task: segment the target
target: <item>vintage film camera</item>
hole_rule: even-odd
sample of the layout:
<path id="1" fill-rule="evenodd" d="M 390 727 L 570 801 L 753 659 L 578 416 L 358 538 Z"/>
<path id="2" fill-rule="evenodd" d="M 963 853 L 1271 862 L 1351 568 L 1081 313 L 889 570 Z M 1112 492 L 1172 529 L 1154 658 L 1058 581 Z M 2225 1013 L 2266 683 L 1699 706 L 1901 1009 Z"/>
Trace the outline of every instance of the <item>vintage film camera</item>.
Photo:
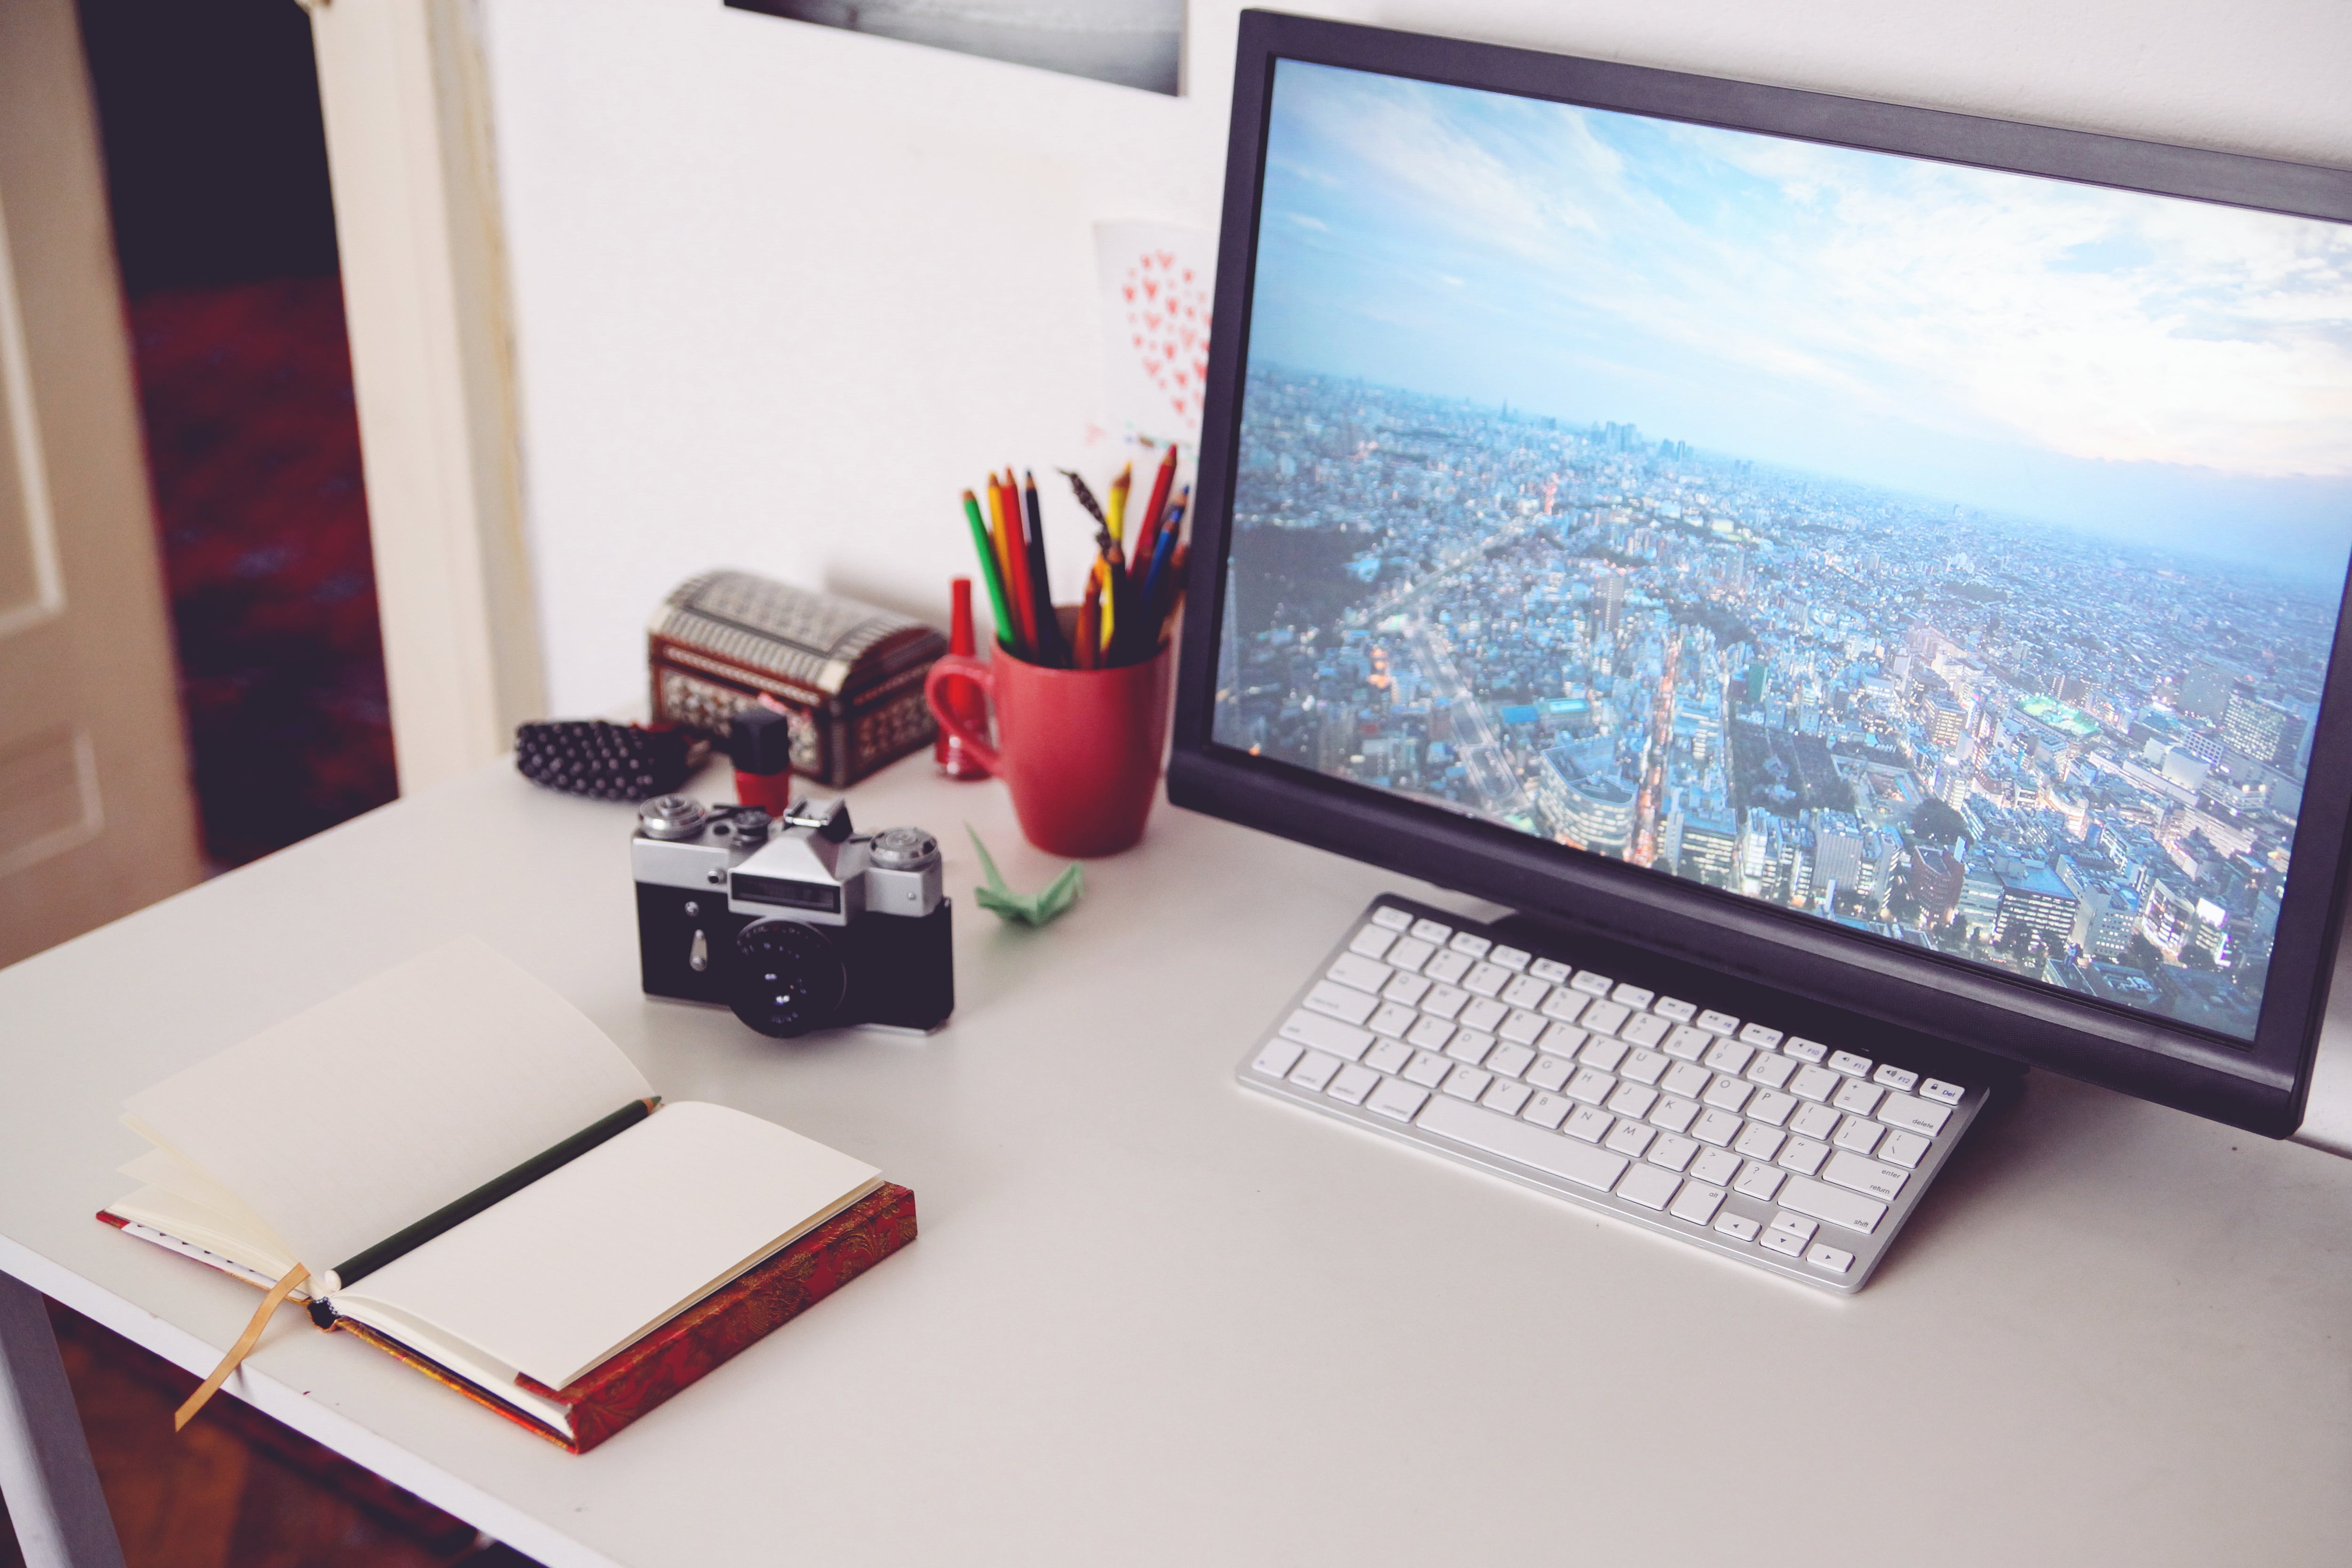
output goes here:
<path id="1" fill-rule="evenodd" d="M 642 803 L 630 852 L 637 902 L 643 988 L 649 995 L 730 1006 L 749 1027 L 770 1036 L 793 1037 L 819 1029 L 857 1027 L 929 1033 L 952 1013 L 951 901 L 943 894 L 940 856 L 934 838 L 918 828 L 896 827 L 870 836 L 854 833 L 845 802 L 794 801 L 779 822 L 753 806 L 706 806 L 689 796 L 668 795 Z"/>

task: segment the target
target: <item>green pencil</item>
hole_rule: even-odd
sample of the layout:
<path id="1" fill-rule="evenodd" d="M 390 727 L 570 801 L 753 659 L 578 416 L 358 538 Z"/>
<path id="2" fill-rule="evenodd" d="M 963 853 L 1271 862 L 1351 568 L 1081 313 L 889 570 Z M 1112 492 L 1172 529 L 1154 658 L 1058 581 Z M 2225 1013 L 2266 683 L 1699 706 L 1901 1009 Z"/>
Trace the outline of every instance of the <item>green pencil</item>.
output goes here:
<path id="1" fill-rule="evenodd" d="M 999 642 L 1010 645 L 1013 624 L 1009 612 L 1003 587 L 986 525 L 982 521 L 975 494 L 967 488 L 962 494 L 962 501 L 989 594 Z"/>

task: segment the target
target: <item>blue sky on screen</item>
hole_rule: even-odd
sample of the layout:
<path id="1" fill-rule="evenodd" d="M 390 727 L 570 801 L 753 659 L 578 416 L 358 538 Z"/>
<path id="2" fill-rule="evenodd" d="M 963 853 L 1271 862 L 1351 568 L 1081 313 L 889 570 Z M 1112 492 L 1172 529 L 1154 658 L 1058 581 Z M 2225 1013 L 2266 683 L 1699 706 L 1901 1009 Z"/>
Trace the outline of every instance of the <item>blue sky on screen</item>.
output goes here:
<path id="1" fill-rule="evenodd" d="M 2352 528 L 2352 231 L 2343 225 L 1961 168 L 1285 61 L 1277 69 L 1252 329 L 1251 359 L 1590 421 L 1626 421 L 1710 451 L 1844 476 L 1916 495 L 2339 580 Z"/>

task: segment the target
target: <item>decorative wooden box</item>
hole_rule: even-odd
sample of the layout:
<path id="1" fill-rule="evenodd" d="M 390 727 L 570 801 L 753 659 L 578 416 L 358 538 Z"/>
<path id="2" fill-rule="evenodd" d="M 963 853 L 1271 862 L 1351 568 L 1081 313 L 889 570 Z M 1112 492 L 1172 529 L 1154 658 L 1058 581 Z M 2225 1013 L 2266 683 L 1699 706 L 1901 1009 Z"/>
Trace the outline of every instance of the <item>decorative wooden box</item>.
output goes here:
<path id="1" fill-rule="evenodd" d="M 936 730 L 922 692 L 927 668 L 948 649 L 943 634 L 919 622 L 834 595 L 811 591 L 741 570 L 719 570 L 690 579 L 669 594 L 649 625 L 651 706 L 655 722 L 675 724 L 723 740 L 733 711 L 769 696 L 790 716 L 792 770 L 800 777 L 837 789 L 931 742 Z"/>

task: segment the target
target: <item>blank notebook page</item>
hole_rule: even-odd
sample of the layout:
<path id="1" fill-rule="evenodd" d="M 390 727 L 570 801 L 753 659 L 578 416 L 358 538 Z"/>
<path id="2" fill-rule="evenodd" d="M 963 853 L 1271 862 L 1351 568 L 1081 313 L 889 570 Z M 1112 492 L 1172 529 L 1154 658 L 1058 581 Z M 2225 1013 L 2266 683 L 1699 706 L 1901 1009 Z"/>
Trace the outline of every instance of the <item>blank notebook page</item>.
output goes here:
<path id="1" fill-rule="evenodd" d="M 718 1105 L 675 1103 L 481 1214 L 365 1278 L 349 1295 L 379 1302 L 558 1389 L 879 1183 L 876 1168 L 763 1120 Z"/>

